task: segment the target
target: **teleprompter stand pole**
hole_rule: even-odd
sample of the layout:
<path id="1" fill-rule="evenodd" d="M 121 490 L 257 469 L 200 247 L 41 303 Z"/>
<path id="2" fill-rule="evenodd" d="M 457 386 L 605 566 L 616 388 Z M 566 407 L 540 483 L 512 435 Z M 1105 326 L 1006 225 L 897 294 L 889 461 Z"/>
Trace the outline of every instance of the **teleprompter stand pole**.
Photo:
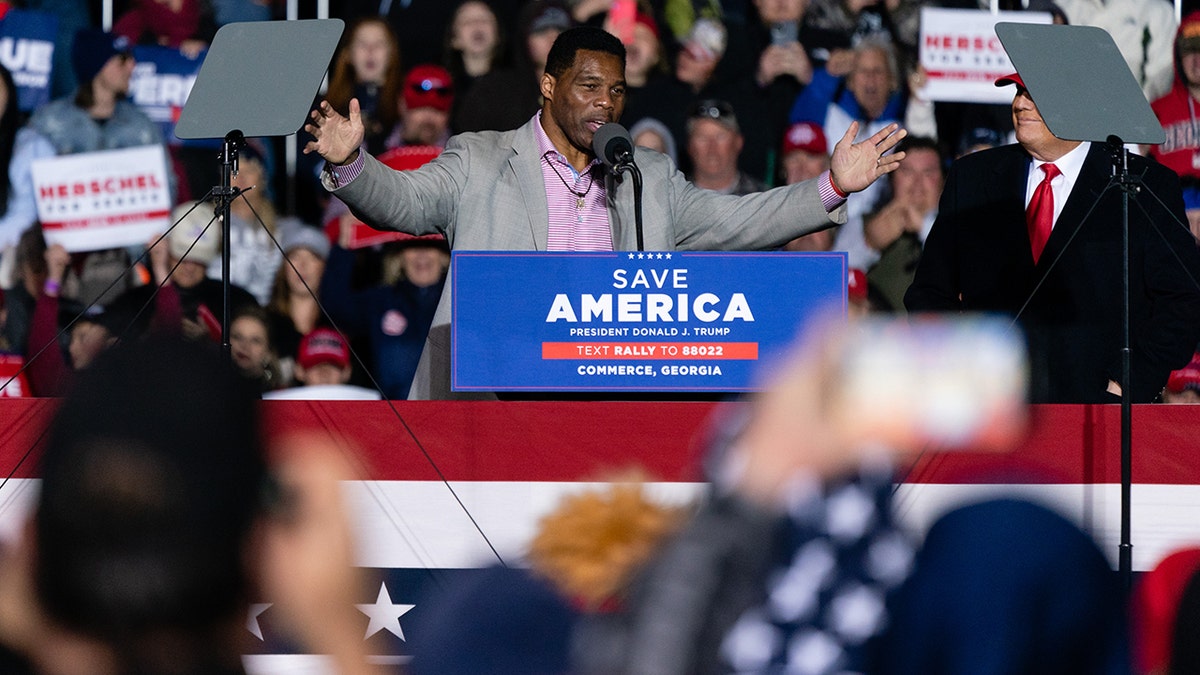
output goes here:
<path id="1" fill-rule="evenodd" d="M 1140 180 L 1131 175 L 1128 168 L 1128 150 L 1117 136 L 1109 136 L 1108 143 L 1114 158 L 1113 170 L 1114 180 L 1121 194 L 1122 230 L 1122 301 L 1121 406 L 1120 453 L 1121 461 L 1120 540 L 1118 548 L 1118 569 L 1126 592 L 1132 589 L 1131 495 L 1132 485 L 1132 394 L 1131 371 L 1130 257 L 1129 206 L 1130 195 L 1140 190 Z"/>
<path id="2" fill-rule="evenodd" d="M 223 284 L 222 349 L 230 355 L 230 204 L 240 193 L 231 186 L 232 177 L 237 175 L 238 155 L 247 138 L 289 136 L 301 128 L 343 31 L 344 22 L 334 19 L 324 20 L 237 22 L 223 26 L 214 37 L 175 128 L 175 135 L 182 140 L 223 139 L 220 161 L 220 185 L 213 190 L 214 209 L 222 221 L 222 280 Z"/>
<path id="3" fill-rule="evenodd" d="M 221 325 L 221 337 L 222 351 L 227 358 L 231 357 L 230 327 L 231 317 L 230 286 L 231 220 L 230 206 L 240 192 L 232 186 L 232 178 L 238 174 L 238 161 L 239 153 L 246 143 L 243 133 L 239 130 L 233 130 L 225 135 L 220 156 L 220 184 L 212 190 L 216 204 L 216 212 L 221 223 L 222 249 L 222 289 L 223 307 Z"/>

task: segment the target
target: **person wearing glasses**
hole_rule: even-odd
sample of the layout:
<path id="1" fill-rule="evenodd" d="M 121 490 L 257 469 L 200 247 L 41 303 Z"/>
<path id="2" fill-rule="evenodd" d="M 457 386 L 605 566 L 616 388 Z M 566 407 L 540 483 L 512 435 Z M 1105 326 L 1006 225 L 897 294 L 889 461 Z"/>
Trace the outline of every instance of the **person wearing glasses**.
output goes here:
<path id="1" fill-rule="evenodd" d="M 418 235 L 442 233 L 451 246 L 466 250 L 635 250 L 637 243 L 632 182 L 617 184 L 592 152 L 593 136 L 602 125 L 618 120 L 625 104 L 624 47 L 617 38 L 599 28 L 584 26 L 562 32 L 551 48 L 540 83 L 543 106 L 524 126 L 509 132 L 466 133 L 452 137 L 442 155 L 414 171 L 393 171 L 360 150 L 363 135 L 358 105 L 352 101 L 348 118 L 323 102 L 305 127 L 315 138 L 304 150 L 326 159 L 322 182 L 365 222 L 377 228 Z M 645 250 L 771 250 L 805 233 L 828 228 L 845 221 L 845 196 L 862 190 L 899 166 L 903 153 L 887 154 L 906 133 L 894 124 L 859 143 L 853 143 L 856 124 L 835 144 L 830 170 L 814 180 L 741 197 L 722 195 L 697 188 L 664 155 L 644 148 L 635 154 L 644 182 L 643 218 Z M 450 397 L 449 347 L 452 281 L 447 281 L 409 398 Z"/>

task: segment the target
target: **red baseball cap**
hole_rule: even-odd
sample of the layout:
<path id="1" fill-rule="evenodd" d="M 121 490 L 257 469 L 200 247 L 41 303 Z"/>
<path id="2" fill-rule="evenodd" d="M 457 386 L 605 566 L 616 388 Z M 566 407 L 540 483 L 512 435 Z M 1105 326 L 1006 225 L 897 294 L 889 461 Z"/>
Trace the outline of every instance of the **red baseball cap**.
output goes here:
<path id="1" fill-rule="evenodd" d="M 995 86 L 999 87 L 1006 86 L 1010 84 L 1014 84 L 1021 89 L 1027 89 L 1019 73 L 1014 72 L 1014 73 L 1000 77 L 994 82 Z"/>
<path id="2" fill-rule="evenodd" d="M 816 155 L 824 155 L 828 153 L 828 145 L 826 136 L 821 126 L 812 122 L 797 122 L 789 127 L 785 133 L 782 147 L 783 155 L 797 150 L 801 150 Z"/>
<path id="3" fill-rule="evenodd" d="M 335 330 L 328 328 L 316 328 L 301 339 L 297 356 L 297 364 L 307 369 L 323 363 L 330 363 L 340 368 L 346 368 L 350 363 L 350 357 L 349 346 L 343 337 Z"/>
<path id="4" fill-rule="evenodd" d="M 1196 353 L 1193 358 L 1184 368 L 1177 370 L 1171 372 L 1166 388 L 1170 391 L 1176 393 L 1181 393 L 1186 390 L 1191 389 L 1200 391 L 1200 353 Z"/>
<path id="5" fill-rule="evenodd" d="M 424 107 L 429 107 L 446 112 L 450 110 L 453 99 L 452 80 L 449 72 L 441 66 L 430 64 L 421 64 L 412 68 L 405 79 L 403 93 L 404 105 L 410 109 Z"/>

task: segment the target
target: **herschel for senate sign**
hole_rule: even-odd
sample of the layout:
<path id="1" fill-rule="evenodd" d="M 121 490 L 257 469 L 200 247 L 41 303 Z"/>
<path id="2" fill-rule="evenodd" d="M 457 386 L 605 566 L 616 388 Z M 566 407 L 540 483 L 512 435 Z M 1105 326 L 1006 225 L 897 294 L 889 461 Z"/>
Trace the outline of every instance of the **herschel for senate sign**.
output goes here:
<path id="1" fill-rule="evenodd" d="M 466 391 L 654 391 L 733 392 L 754 390 L 759 364 L 784 351 L 817 312 L 846 312 L 847 263 L 845 253 L 793 253 L 777 251 L 750 253 L 685 252 L 551 253 L 535 252 L 457 251 L 453 255 L 452 389 Z"/>

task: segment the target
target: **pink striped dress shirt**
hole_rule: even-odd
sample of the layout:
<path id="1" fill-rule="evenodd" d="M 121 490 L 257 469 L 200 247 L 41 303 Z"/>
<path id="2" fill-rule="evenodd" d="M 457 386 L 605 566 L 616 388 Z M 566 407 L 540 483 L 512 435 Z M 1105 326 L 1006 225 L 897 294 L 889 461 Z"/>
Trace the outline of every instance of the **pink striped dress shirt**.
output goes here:
<path id="1" fill-rule="evenodd" d="M 535 133 L 542 159 L 541 166 L 546 193 L 549 216 L 547 251 L 612 251 L 614 247 L 606 202 L 604 171 L 599 160 L 595 159 L 579 174 L 555 148 L 540 124 L 541 114 L 539 110 L 535 124 Z"/>

